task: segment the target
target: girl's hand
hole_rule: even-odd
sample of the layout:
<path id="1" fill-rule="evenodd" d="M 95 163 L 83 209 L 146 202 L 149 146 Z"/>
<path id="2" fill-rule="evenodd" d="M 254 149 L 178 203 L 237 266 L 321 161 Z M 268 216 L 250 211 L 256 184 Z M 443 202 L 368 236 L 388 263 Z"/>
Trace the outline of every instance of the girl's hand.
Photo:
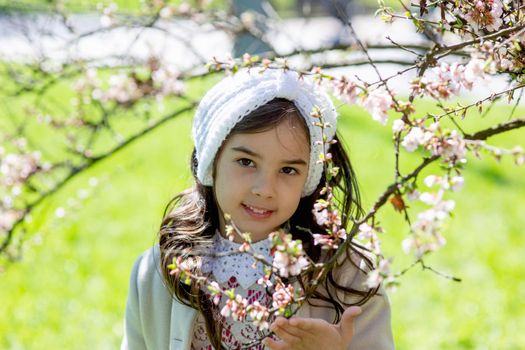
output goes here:
<path id="1" fill-rule="evenodd" d="M 316 350 L 324 349 L 343 350 L 347 349 L 353 336 L 353 324 L 354 320 L 361 312 L 361 307 L 353 306 L 345 310 L 343 314 L 340 322 L 336 325 L 331 324 L 324 320 L 313 318 L 301 318 L 299 317 L 288 319 L 281 317 L 277 318 L 272 324 L 270 328 L 281 340 L 276 340 L 269 338 L 264 339 L 263 344 L 267 347 L 273 350 L 305 350 L 309 349 Z"/>

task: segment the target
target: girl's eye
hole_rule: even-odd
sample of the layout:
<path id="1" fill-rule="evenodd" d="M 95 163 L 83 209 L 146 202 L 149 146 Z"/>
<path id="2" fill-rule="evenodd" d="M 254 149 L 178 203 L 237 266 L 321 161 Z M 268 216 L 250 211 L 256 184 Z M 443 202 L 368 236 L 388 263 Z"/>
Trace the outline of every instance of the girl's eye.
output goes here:
<path id="1" fill-rule="evenodd" d="M 282 167 L 282 172 L 289 175 L 295 175 L 297 174 L 297 170 L 295 168 L 289 167 L 284 167 L 283 169 Z"/>
<path id="2" fill-rule="evenodd" d="M 245 167 L 252 167 L 253 165 L 253 161 L 249 159 L 245 158 L 242 158 L 236 161 L 242 166 Z"/>

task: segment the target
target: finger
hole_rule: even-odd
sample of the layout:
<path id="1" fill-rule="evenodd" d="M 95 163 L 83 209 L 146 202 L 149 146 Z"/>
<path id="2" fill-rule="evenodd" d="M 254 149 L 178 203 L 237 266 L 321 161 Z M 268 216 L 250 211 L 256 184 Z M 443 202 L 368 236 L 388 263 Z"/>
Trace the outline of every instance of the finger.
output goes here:
<path id="1" fill-rule="evenodd" d="M 297 344 L 301 341 L 300 337 L 288 331 L 289 327 L 281 327 L 276 325 L 272 325 L 271 329 L 279 338 L 288 344 L 292 345 L 292 346 Z"/>
<path id="2" fill-rule="evenodd" d="M 286 327 L 284 326 L 288 325 L 288 319 L 287 319 L 283 317 L 279 316 L 272 322 L 271 326 L 275 325 L 281 327 Z"/>
<path id="3" fill-rule="evenodd" d="M 273 339 L 269 337 L 266 337 L 262 342 L 263 345 L 268 348 L 272 350 L 285 350 L 287 346 L 285 345 L 287 344 L 282 341 L 278 341 Z"/>
<path id="4" fill-rule="evenodd" d="M 310 333 L 305 331 L 297 326 L 293 325 L 293 323 L 289 321 L 285 325 L 281 326 L 278 326 L 281 328 L 292 335 L 298 337 L 302 339 L 303 338 L 310 335 Z"/>
<path id="5" fill-rule="evenodd" d="M 303 331 L 312 331 L 317 325 L 314 319 L 310 319 L 298 317 L 294 318 L 291 318 L 289 321 L 290 326 L 295 327 Z"/>
<path id="6" fill-rule="evenodd" d="M 345 339 L 349 339 L 352 337 L 354 328 L 354 322 L 356 317 L 361 314 L 362 310 L 359 306 L 352 306 L 347 308 L 343 314 L 341 320 L 339 324 L 339 329 L 344 340 Z"/>

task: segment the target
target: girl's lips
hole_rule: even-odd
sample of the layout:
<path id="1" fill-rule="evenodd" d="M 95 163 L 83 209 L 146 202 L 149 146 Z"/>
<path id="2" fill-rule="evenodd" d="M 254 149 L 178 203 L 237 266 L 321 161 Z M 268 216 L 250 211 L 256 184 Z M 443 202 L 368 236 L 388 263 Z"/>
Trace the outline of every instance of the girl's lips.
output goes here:
<path id="1" fill-rule="evenodd" d="M 243 203 L 242 206 L 246 213 L 250 216 L 257 219 L 264 219 L 270 217 L 274 211 L 270 210 L 262 209 L 250 206 Z"/>

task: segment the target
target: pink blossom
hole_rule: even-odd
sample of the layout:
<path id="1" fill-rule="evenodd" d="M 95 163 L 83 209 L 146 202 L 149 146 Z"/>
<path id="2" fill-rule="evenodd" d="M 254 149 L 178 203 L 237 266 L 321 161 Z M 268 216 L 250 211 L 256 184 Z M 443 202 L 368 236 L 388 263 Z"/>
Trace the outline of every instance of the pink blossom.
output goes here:
<path id="1" fill-rule="evenodd" d="M 274 255 L 273 265 L 279 270 L 279 274 L 284 277 L 293 276 L 297 275 L 301 272 L 303 268 L 307 267 L 309 264 L 307 259 L 303 256 L 296 258 L 291 257 L 287 252 L 276 251 Z"/>
<path id="2" fill-rule="evenodd" d="M 386 259 L 381 259 L 377 268 L 369 272 L 365 284 L 370 289 L 376 288 L 382 283 L 386 276 L 391 275 L 390 267 L 391 261 Z"/>
<path id="3" fill-rule="evenodd" d="M 159 16 L 164 19 L 167 19 L 173 16 L 177 13 L 177 10 L 175 6 L 167 5 L 169 6 L 164 6 L 159 12 Z"/>
<path id="4" fill-rule="evenodd" d="M 485 70 L 485 61 L 479 58 L 473 57 L 465 66 L 456 62 L 450 63 L 442 62 L 436 67 L 431 70 L 430 76 L 427 75 L 417 80 L 413 81 L 411 87 L 412 93 L 417 95 L 426 94 L 436 99 L 446 99 L 453 95 L 458 95 L 463 87 L 469 90 L 472 89 L 474 83 L 480 79 L 486 79 Z"/>
<path id="5" fill-rule="evenodd" d="M 185 90 L 185 86 L 183 82 L 179 78 L 179 72 L 173 68 L 169 67 L 159 67 L 158 69 L 154 70 L 151 75 L 153 81 L 158 90 L 160 95 L 163 96 L 173 95 L 177 96 L 182 94 Z"/>
<path id="6" fill-rule="evenodd" d="M 221 310 L 221 315 L 225 317 L 229 317 L 231 314 L 232 304 L 234 304 L 230 301 L 232 300 L 228 300 L 226 304 L 225 304 Z"/>
<path id="7" fill-rule="evenodd" d="M 117 74 L 119 75 L 114 75 L 109 78 L 109 88 L 107 92 L 102 95 L 102 101 L 115 101 L 124 104 L 133 101 L 137 100 L 143 96 L 142 92 L 138 87 L 134 79 L 124 74 Z"/>
<path id="8" fill-rule="evenodd" d="M 216 295 L 216 294 L 220 293 L 221 289 L 219 285 L 216 281 L 212 281 L 208 286 L 208 289 L 212 295 Z"/>
<path id="9" fill-rule="evenodd" d="M 413 127 L 409 132 L 403 139 L 402 143 L 401 144 L 408 152 L 412 152 L 416 150 L 419 146 L 420 145 L 424 143 L 426 138 L 425 136 L 425 132 L 419 127 Z"/>
<path id="10" fill-rule="evenodd" d="M 392 127 L 393 131 L 393 132 L 397 133 L 403 131 L 405 124 L 403 120 L 401 119 L 396 119 L 393 123 Z"/>
<path id="11" fill-rule="evenodd" d="M 409 191 L 408 191 L 406 195 L 409 200 L 412 201 L 417 200 L 419 198 L 420 194 L 418 190 L 414 189 Z"/>
<path id="12" fill-rule="evenodd" d="M 512 156 L 513 154 L 514 160 L 516 165 L 523 165 L 525 162 L 525 154 L 522 147 L 520 146 L 515 146 L 511 151 Z"/>
<path id="13" fill-rule="evenodd" d="M 442 191 L 440 191 L 437 193 L 424 192 L 420 194 L 419 199 L 422 202 L 428 205 L 434 205 L 438 203 L 441 200 L 442 196 Z"/>
<path id="14" fill-rule="evenodd" d="M 357 85 L 353 82 L 343 75 L 339 79 L 331 80 L 331 87 L 334 95 L 339 98 L 344 102 L 350 104 L 355 104 L 357 99 Z"/>
<path id="15" fill-rule="evenodd" d="M 187 15 L 191 13 L 192 9 L 190 4 L 188 2 L 184 2 L 180 4 L 177 10 L 179 14 L 183 15 Z"/>
<path id="16" fill-rule="evenodd" d="M 332 234 L 333 236 L 344 240 L 345 239 L 347 238 L 347 233 L 345 229 L 340 227 L 338 226 L 340 225 L 334 225 L 332 228 Z"/>
<path id="17" fill-rule="evenodd" d="M 376 288 L 380 284 L 382 280 L 382 276 L 380 274 L 379 270 L 376 269 L 368 273 L 366 284 L 367 288 Z"/>
<path id="18" fill-rule="evenodd" d="M 66 212 L 64 208 L 60 207 L 55 210 L 55 216 L 58 218 L 63 218 L 66 214 Z"/>
<path id="19" fill-rule="evenodd" d="M 257 280 L 257 284 L 261 285 L 265 287 L 271 287 L 273 284 L 270 279 L 267 275 L 265 275 Z"/>
<path id="20" fill-rule="evenodd" d="M 450 65 L 446 64 L 447 68 L 448 66 L 448 71 L 450 78 L 454 83 L 459 84 L 460 84 L 464 76 L 465 68 L 462 64 L 461 66 L 458 62 L 454 62 Z M 447 73 L 446 70 L 445 73 Z"/>
<path id="21" fill-rule="evenodd" d="M 279 309 L 278 313 L 282 314 L 288 305 L 290 305 L 294 300 L 294 287 L 291 285 L 285 285 L 280 283 L 276 285 L 276 289 L 272 296 L 273 301 L 272 306 L 277 309 Z"/>
<path id="22" fill-rule="evenodd" d="M 440 177 L 439 177 L 435 175 L 428 175 L 424 180 L 425 185 L 430 188 L 434 186 L 435 184 L 440 182 Z"/>
<path id="23" fill-rule="evenodd" d="M 271 253 L 273 256 L 273 260 L 272 264 L 274 268 L 278 270 L 281 276 L 285 277 L 298 275 L 303 269 L 309 265 L 309 261 L 307 260 L 300 240 L 293 240 L 291 234 L 286 234 L 281 231 L 271 232 L 270 237 L 272 240 L 272 246 Z"/>
<path id="24" fill-rule="evenodd" d="M 327 208 L 320 211 L 318 211 L 314 209 L 313 212 L 314 215 L 317 223 L 319 226 L 323 226 L 329 223 L 328 212 Z"/>
<path id="25" fill-rule="evenodd" d="M 437 227 L 431 231 L 434 233 L 430 234 L 425 232 L 417 234 L 412 234 L 402 242 L 402 248 L 407 254 L 413 251 L 416 258 L 420 258 L 424 255 L 429 252 L 433 252 L 438 250 L 446 244 L 446 241 L 442 235 L 438 232 Z"/>
<path id="26" fill-rule="evenodd" d="M 450 184 L 452 191 L 458 191 L 462 189 L 464 185 L 464 178 L 461 176 L 455 176 L 450 179 Z"/>
<path id="27" fill-rule="evenodd" d="M 513 70 L 514 66 L 513 62 L 507 58 L 501 58 L 501 60 L 499 62 L 499 67 L 503 70 Z"/>
<path id="28" fill-rule="evenodd" d="M 247 312 L 249 316 L 252 320 L 255 326 L 260 330 L 269 329 L 269 324 L 268 319 L 270 314 L 269 313 L 268 308 L 260 304 L 259 301 L 255 301 L 255 302 L 247 307 Z"/>
<path id="29" fill-rule="evenodd" d="M 428 200 L 424 200 L 424 198 L 420 198 L 423 203 L 434 206 L 431 209 L 424 211 L 418 214 L 418 219 L 425 221 L 431 221 L 442 220 L 448 216 L 450 212 L 454 209 L 456 203 L 452 200 L 442 200 L 442 194 L 441 192 L 437 194 L 432 194 L 428 193 Z"/>
<path id="30" fill-rule="evenodd" d="M 359 239 L 364 240 L 368 240 L 374 238 L 375 236 L 374 230 L 373 227 L 372 227 L 366 223 L 364 223 L 359 226 L 358 240 Z"/>
<path id="31" fill-rule="evenodd" d="M 323 200 L 317 200 L 315 204 L 314 205 L 314 210 L 317 211 L 321 211 L 329 206 L 329 203 L 327 201 Z"/>
<path id="32" fill-rule="evenodd" d="M 377 89 L 370 91 L 367 96 L 365 96 L 362 102 L 362 106 L 371 114 L 373 119 L 380 122 L 381 124 L 386 125 L 388 118 L 388 110 L 392 107 L 393 101 L 392 97 L 388 91 L 384 88 L 377 88 Z"/>
<path id="33" fill-rule="evenodd" d="M 234 298 L 230 298 L 223 307 L 220 312 L 222 316 L 227 317 L 231 316 L 235 321 L 244 321 L 246 317 L 246 309 L 248 305 L 248 301 L 241 296 L 242 295 L 237 294 Z"/>
<path id="34" fill-rule="evenodd" d="M 455 206 L 454 200 L 443 200 L 442 197 L 444 189 L 440 189 L 437 193 L 425 193 L 421 194 L 420 199 L 427 204 L 432 205 L 432 208 L 419 213 L 416 220 L 412 223 L 411 228 L 412 234 L 402 242 L 403 251 L 408 252 L 413 251 L 418 259 L 428 252 L 434 251 L 440 248 L 446 243 L 445 239 L 441 236 L 440 232 L 443 225 L 443 220 L 448 217 Z M 443 182 L 449 182 L 447 180 Z"/>
<path id="35" fill-rule="evenodd" d="M 105 6 L 101 3 L 99 3 L 98 5 L 97 3 L 97 8 L 102 14 L 100 21 L 101 26 L 105 28 L 109 27 L 113 25 L 115 21 L 114 14 L 117 11 L 118 7 L 116 3 L 111 3 L 107 6 Z"/>
<path id="36" fill-rule="evenodd" d="M 460 10 L 465 12 L 465 18 L 474 29 L 481 29 L 483 28 L 489 31 L 498 31 L 503 24 L 502 16 L 503 12 L 503 3 L 499 0 L 475 0 L 474 3 L 465 1 L 460 2 Z"/>
<path id="37" fill-rule="evenodd" d="M 329 210 L 328 207 L 329 206 L 328 202 L 322 201 L 318 201 L 314 206 L 313 213 L 317 223 L 320 226 L 330 227 L 335 225 L 340 227 L 341 223 L 341 218 L 337 210 Z M 323 209 L 320 212 L 319 209 Z"/>
<path id="38" fill-rule="evenodd" d="M 244 242 L 239 246 L 238 250 L 241 252 L 246 252 L 250 250 L 251 248 L 251 247 L 250 243 L 246 242 Z"/>
<path id="39" fill-rule="evenodd" d="M 465 141 L 461 135 L 456 130 L 452 130 L 449 136 L 445 138 L 441 144 L 433 149 L 432 153 L 436 155 L 440 155 L 448 162 L 454 164 L 458 161 L 463 161 L 466 154 L 466 145 Z"/>
<path id="40" fill-rule="evenodd" d="M 100 81 L 97 77 L 97 69 L 93 68 L 88 68 L 85 72 L 84 76 L 76 81 L 73 85 L 73 89 L 77 92 L 81 92 L 86 89 L 98 87 L 100 85 Z"/>
<path id="41" fill-rule="evenodd" d="M 322 249 L 336 249 L 338 248 L 337 239 L 330 235 L 317 234 L 313 234 L 314 241 L 314 245 L 322 245 Z"/>
<path id="42" fill-rule="evenodd" d="M 229 224 L 225 225 L 225 234 L 229 241 L 233 241 L 235 237 L 235 229 L 232 224 Z M 231 220 L 231 216 L 227 214 L 225 214 L 225 220 L 229 222 Z"/>
<path id="43" fill-rule="evenodd" d="M 14 223 L 22 217 L 23 213 L 23 211 L 21 211 L 13 209 L 8 209 L 0 207 L 0 234 L 4 232 L 8 231 L 13 227 Z"/>
<path id="44" fill-rule="evenodd" d="M 426 87 L 426 92 L 431 96 L 435 98 L 446 98 L 459 93 L 461 86 L 461 82 L 463 78 L 464 67 L 455 62 L 451 64 L 442 61 L 438 66 L 432 69 L 435 77 L 429 80 Z"/>
<path id="45" fill-rule="evenodd" d="M 474 82 L 479 79 L 486 79 L 485 71 L 484 70 L 485 62 L 478 58 L 472 58 L 469 62 L 465 67 L 463 84 L 467 89 L 471 89 Z"/>
<path id="46" fill-rule="evenodd" d="M 0 172 L 1 176 L 0 179 L 3 184 L 7 186 L 13 186 L 20 182 L 24 182 L 29 176 L 37 171 L 41 166 L 41 153 L 37 151 L 35 152 L 30 152 L 23 154 L 10 153 L 3 156 L 0 160 Z"/>
<path id="47" fill-rule="evenodd" d="M 450 179 L 448 175 L 443 176 L 429 175 L 424 179 L 424 183 L 429 187 L 432 187 L 436 185 L 439 185 L 441 189 L 446 190 L 458 191 L 462 188 L 464 181 L 463 177 L 459 175 L 454 176 Z"/>
<path id="48" fill-rule="evenodd" d="M 371 226 L 366 223 L 364 223 L 359 226 L 359 231 L 357 237 L 360 240 L 364 242 L 364 246 L 375 254 L 381 254 L 381 244 L 379 238 L 376 233 L 383 232 L 383 229 L 379 227 L 375 227 Z"/>

